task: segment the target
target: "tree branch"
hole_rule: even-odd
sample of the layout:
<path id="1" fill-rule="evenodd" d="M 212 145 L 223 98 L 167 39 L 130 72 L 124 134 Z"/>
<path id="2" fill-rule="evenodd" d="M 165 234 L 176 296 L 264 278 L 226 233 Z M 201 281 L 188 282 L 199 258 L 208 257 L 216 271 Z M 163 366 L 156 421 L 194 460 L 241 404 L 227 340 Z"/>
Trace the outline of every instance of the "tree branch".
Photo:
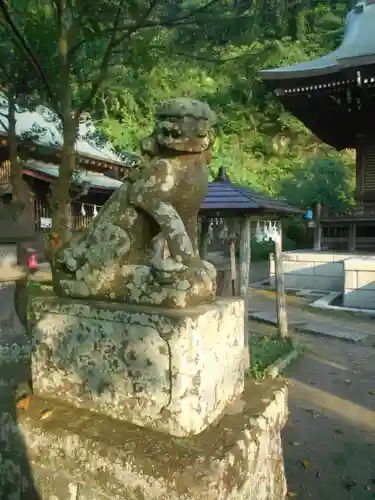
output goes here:
<path id="1" fill-rule="evenodd" d="M 166 47 L 162 46 L 154 46 L 156 45 L 150 47 L 150 50 L 154 50 L 183 57 L 194 60 L 212 63 L 221 64 L 225 64 L 225 63 L 241 59 L 248 56 L 248 53 L 235 56 L 223 59 L 219 58 L 211 58 L 203 56 L 191 54 L 174 50 L 170 50 Z"/>
<path id="2" fill-rule="evenodd" d="M 189 19 L 203 12 L 219 1 L 220 0 L 209 0 L 206 4 L 196 9 L 186 13 L 178 17 L 171 18 L 163 20 L 160 20 L 159 24 L 156 20 L 156 24 L 151 22 L 150 21 L 151 26 L 147 26 L 149 27 L 156 26 L 154 27 L 161 26 L 165 27 L 169 26 L 173 26 L 177 23 L 178 23 L 187 19 Z"/>
<path id="3" fill-rule="evenodd" d="M 60 116 L 60 110 L 47 78 L 41 66 L 27 41 L 14 22 L 8 8 L 5 0 L 0 0 L 0 10 L 3 14 L 5 23 L 8 27 L 13 43 L 33 68 L 35 69 L 45 88 L 50 101 L 54 104 L 55 110 Z"/>
<path id="4" fill-rule="evenodd" d="M 119 27 L 121 13 L 124 6 L 124 0 L 119 0 L 119 3 L 114 20 L 111 36 L 101 62 L 100 68 L 97 77 L 93 80 L 88 96 L 83 101 L 76 111 L 74 116 L 79 117 L 83 110 L 90 105 L 92 100 L 99 89 L 102 83 L 105 78 L 108 67 L 112 54 L 112 52 L 117 43 L 116 37 L 117 39 L 118 25 Z"/>
<path id="5" fill-rule="evenodd" d="M 158 0 L 151 0 L 149 7 L 145 13 L 143 17 L 143 19 L 147 19 L 149 17 L 156 6 L 158 2 Z"/>
<path id="6" fill-rule="evenodd" d="M 1 118 L 0 120 L 0 124 L 4 129 L 6 132 L 8 129 L 8 128 L 5 124 Z"/>
<path id="7" fill-rule="evenodd" d="M 9 85 L 10 80 L 11 82 L 10 76 L 8 70 L 8 69 L 2 61 L 0 61 L 0 67 L 2 70 L 2 71 L 6 78 Z"/>
<path id="8" fill-rule="evenodd" d="M 197 24 L 193 20 L 186 21 L 196 15 L 201 13 L 220 0 L 211 0 L 201 7 L 178 17 L 164 19 L 160 19 L 153 21 L 145 21 L 147 20 L 158 3 L 158 0 L 152 0 L 148 8 L 143 16 L 143 20 L 138 22 L 129 22 L 117 27 L 117 31 L 127 32 L 117 41 L 115 45 L 119 44 L 123 41 L 131 34 L 137 31 L 152 28 L 171 28 L 179 26 L 185 26 L 193 25 Z M 86 43 L 86 40 L 82 40 L 69 50 L 73 54 L 82 46 Z M 113 34 L 113 27 L 109 30 L 99 31 L 95 34 L 98 38 L 109 33 Z M 240 18 L 243 19 L 244 15 Z"/>

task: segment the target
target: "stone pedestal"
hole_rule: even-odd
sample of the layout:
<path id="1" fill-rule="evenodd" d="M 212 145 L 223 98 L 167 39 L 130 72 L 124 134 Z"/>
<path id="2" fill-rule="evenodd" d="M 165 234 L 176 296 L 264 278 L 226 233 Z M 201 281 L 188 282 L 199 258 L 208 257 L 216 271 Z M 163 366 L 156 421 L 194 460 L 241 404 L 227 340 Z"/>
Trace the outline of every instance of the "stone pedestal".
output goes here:
<path id="1" fill-rule="evenodd" d="M 17 432 L 21 432 L 24 443 L 21 447 L 26 446 L 30 471 L 27 476 L 29 488 L 32 476 L 41 500 L 125 500 L 284 500 L 286 496 L 286 486 L 280 433 L 287 419 L 287 394 L 283 382 L 278 380 L 256 383 L 247 380 L 242 397 L 229 407 L 219 422 L 210 426 L 198 436 L 184 439 L 168 436 L 89 412 L 36 397 L 32 398 L 29 409 L 19 415 Z M 17 485 L 26 484 L 17 473 L 6 477 Z M 46 418 L 40 420 L 40 414 L 48 409 L 53 412 Z M 16 450 L 13 448 L 12 461 L 16 460 Z M 10 496 L 4 495 L 1 500 L 10 500 Z"/>
<path id="2" fill-rule="evenodd" d="M 78 408 L 90 410 L 118 420 L 122 420 L 177 436 L 189 436 L 199 434 L 221 415 L 225 407 L 243 391 L 244 379 L 243 353 L 244 303 L 239 298 L 218 300 L 212 304 L 202 305 L 192 310 L 174 310 L 92 301 L 63 299 L 52 296 L 36 298 L 31 302 L 36 321 L 32 331 L 33 354 L 32 359 L 33 390 L 36 395 L 68 403 Z"/>

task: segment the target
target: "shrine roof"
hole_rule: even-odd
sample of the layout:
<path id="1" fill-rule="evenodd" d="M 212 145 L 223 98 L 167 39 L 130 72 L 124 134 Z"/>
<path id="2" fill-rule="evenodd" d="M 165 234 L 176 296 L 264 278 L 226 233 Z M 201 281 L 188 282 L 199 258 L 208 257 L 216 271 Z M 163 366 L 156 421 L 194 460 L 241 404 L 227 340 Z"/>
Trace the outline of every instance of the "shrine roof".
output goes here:
<path id="1" fill-rule="evenodd" d="M 283 86 L 283 81 L 293 79 L 304 79 L 337 73 L 351 68 L 356 69 L 374 64 L 375 60 L 375 0 L 365 0 L 357 3 L 357 5 L 348 13 L 346 21 L 346 28 L 343 40 L 340 46 L 333 52 L 313 60 L 289 66 L 271 69 L 267 69 L 260 72 L 260 77 L 265 80 L 277 81 L 280 86 Z"/>
<path id="2" fill-rule="evenodd" d="M 59 168 L 56 164 L 39 161 L 37 160 L 29 159 L 25 164 L 23 168 L 24 174 L 32 176 L 48 182 L 54 181 L 59 176 Z M 122 182 L 107 176 L 101 173 L 88 171 L 84 169 L 80 169 L 78 175 L 77 183 L 81 184 L 85 182 L 89 184 L 91 188 L 95 188 L 105 190 L 112 191 L 121 186 Z"/>
<path id="3" fill-rule="evenodd" d="M 61 123 L 57 115 L 51 110 L 43 106 L 39 106 L 34 110 L 29 110 L 18 106 L 16 114 L 16 133 L 18 137 L 28 138 L 36 145 L 58 151 L 61 151 L 63 144 L 63 137 L 61 127 Z M 90 119 L 87 119 L 79 124 L 78 136 L 76 142 L 76 150 L 77 154 L 89 160 L 116 165 L 120 167 L 129 167 L 133 166 L 134 156 L 132 153 L 125 153 L 121 156 L 115 153 L 109 141 L 99 140 L 99 132 Z M 4 93 L 0 92 L 0 112 L 2 116 L 0 123 L 0 136 L 8 136 L 8 125 L 7 121 L 8 105 L 7 99 Z"/>
<path id="4" fill-rule="evenodd" d="M 284 215 L 302 214 L 303 211 L 284 202 L 261 194 L 250 188 L 233 184 L 229 179 L 224 167 L 220 167 L 218 175 L 214 181 L 208 184 L 208 192 L 203 201 L 200 211 L 200 215 L 234 215 L 238 216 L 245 215 L 258 215 L 263 214 Z"/>

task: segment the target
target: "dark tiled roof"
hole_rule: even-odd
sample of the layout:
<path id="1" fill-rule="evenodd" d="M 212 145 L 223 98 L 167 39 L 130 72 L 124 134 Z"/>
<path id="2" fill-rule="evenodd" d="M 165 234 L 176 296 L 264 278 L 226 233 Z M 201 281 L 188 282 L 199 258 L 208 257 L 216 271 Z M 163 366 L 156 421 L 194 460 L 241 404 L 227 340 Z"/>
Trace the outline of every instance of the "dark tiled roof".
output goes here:
<path id="1" fill-rule="evenodd" d="M 202 215 L 210 213 L 219 213 L 225 215 L 245 215 L 243 214 L 255 215 L 264 213 L 268 214 L 283 215 L 302 214 L 301 210 L 285 203 L 263 195 L 249 188 L 231 183 L 227 175 L 224 167 L 221 167 L 217 178 L 209 184 L 208 191 L 201 207 L 200 214 Z"/>

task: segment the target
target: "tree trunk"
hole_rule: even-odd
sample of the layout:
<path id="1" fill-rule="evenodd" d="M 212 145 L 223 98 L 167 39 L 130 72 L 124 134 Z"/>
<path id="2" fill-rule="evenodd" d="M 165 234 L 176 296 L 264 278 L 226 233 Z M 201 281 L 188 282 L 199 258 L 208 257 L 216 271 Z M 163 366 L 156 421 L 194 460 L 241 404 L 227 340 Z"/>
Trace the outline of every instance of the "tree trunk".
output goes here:
<path id="1" fill-rule="evenodd" d="M 32 200 L 26 182 L 23 180 L 22 167 L 18 154 L 18 144 L 16 132 L 16 104 L 14 95 L 12 89 L 8 88 L 8 130 L 9 152 L 9 158 L 11 166 L 12 203 L 11 208 L 16 220 L 21 223 L 34 226 L 34 212 Z"/>
<path id="2" fill-rule="evenodd" d="M 71 213 L 71 205 L 70 190 L 72 177 L 76 167 L 76 159 L 75 146 L 80 115 L 76 112 L 73 112 L 72 100 L 73 94 L 71 78 L 71 68 L 69 58 L 69 33 L 72 33 L 73 18 L 69 3 L 64 0 L 60 0 L 56 3 L 57 7 L 57 20 L 58 42 L 60 83 L 59 104 L 59 113 L 62 118 L 63 134 L 63 148 L 61 162 L 59 168 L 59 176 L 53 187 L 51 200 L 52 218 L 52 248 L 55 249 L 70 240 L 72 234 Z"/>
<path id="3" fill-rule="evenodd" d="M 32 227 L 33 232 L 35 228 L 34 208 L 28 185 L 23 179 L 22 166 L 18 154 L 18 142 L 16 132 L 16 106 L 15 97 L 11 88 L 8 88 L 8 132 L 9 156 L 11 168 L 12 201 L 11 205 L 13 214 L 17 223 L 26 228 Z M 27 313 L 28 307 L 28 297 L 27 288 L 28 278 L 27 271 L 25 271 L 25 276 L 17 280 L 15 285 L 14 300 L 14 310 L 22 326 L 28 331 Z M 17 264 L 27 270 L 27 253 L 21 251 L 22 249 L 19 241 L 17 244 Z M 22 243 L 27 247 L 27 242 Z"/>
<path id="4" fill-rule="evenodd" d="M 59 176 L 54 185 L 52 191 L 52 198 L 51 202 L 52 214 L 52 226 L 53 246 L 56 248 L 70 240 L 72 234 L 70 189 L 72 177 L 76 167 L 76 158 L 75 145 L 77 136 L 78 120 L 70 116 L 65 118 L 63 126 L 63 135 L 64 139 L 61 163 L 59 167 Z"/>

